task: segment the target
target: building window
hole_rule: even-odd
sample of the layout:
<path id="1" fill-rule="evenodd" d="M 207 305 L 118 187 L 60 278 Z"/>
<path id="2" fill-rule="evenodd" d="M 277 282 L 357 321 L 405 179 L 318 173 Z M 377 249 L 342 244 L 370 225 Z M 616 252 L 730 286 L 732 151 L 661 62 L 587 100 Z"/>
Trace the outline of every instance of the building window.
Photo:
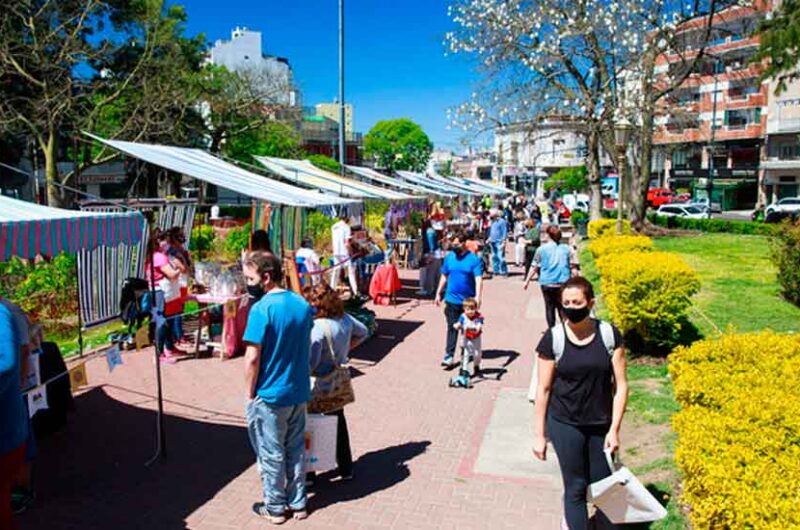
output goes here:
<path id="1" fill-rule="evenodd" d="M 760 122 L 760 108 L 751 108 L 749 109 L 744 109 L 726 110 L 725 115 L 725 124 L 729 130 L 743 129 L 752 124 L 756 124 Z"/>
<path id="2" fill-rule="evenodd" d="M 512 141 L 511 144 L 510 152 L 511 164 L 515 166 L 519 166 L 519 142 L 515 141 Z"/>
<path id="3" fill-rule="evenodd" d="M 731 99 L 747 99 L 749 95 L 756 94 L 760 93 L 760 86 L 752 85 L 746 85 L 744 86 L 733 86 L 728 89 L 728 97 Z"/>

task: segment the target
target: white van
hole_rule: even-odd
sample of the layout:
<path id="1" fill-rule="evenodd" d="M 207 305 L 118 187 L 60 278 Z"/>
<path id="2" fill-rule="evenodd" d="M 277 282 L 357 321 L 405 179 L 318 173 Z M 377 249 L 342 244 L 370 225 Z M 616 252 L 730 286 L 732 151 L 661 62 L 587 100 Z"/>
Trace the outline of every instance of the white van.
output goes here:
<path id="1" fill-rule="evenodd" d="M 570 211 L 582 211 L 588 213 L 589 209 L 590 197 L 586 194 L 579 194 L 569 193 L 562 196 L 562 201 Z"/>

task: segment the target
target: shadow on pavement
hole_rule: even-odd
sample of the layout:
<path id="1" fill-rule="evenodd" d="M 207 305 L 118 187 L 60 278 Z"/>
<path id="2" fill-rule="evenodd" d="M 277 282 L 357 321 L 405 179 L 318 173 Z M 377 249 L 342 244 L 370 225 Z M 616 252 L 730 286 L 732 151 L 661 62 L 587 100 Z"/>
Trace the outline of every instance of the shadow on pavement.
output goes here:
<path id="1" fill-rule="evenodd" d="M 429 441 L 417 441 L 389 447 L 364 454 L 355 462 L 354 469 L 355 478 L 348 482 L 327 482 L 331 477 L 335 476 L 335 472 L 321 475 L 316 487 L 310 493 L 309 503 L 311 511 L 321 510 L 330 505 L 366 497 L 377 492 L 388 489 L 408 478 L 410 474 L 406 462 L 424 453 L 432 442 Z"/>
<path id="2" fill-rule="evenodd" d="M 350 357 L 352 359 L 369 362 L 376 364 L 381 361 L 385 357 L 407 337 L 421 326 L 424 322 L 416 321 L 377 319 L 378 329 L 376 334 L 373 338 L 361 345 L 351 352 Z"/>
<path id="3" fill-rule="evenodd" d="M 65 428 L 40 444 L 34 470 L 37 503 L 35 507 L 17 518 L 21 530 L 48 529 L 114 530 L 137 529 L 187 529 L 185 519 L 215 496 L 254 463 L 245 426 L 214 424 L 172 416 L 165 417 L 169 458 L 148 468 L 144 464 L 154 453 L 156 416 L 154 412 L 129 405 L 108 396 L 101 386 L 76 397 L 76 410 Z"/>
<path id="4" fill-rule="evenodd" d="M 508 350 L 501 350 L 492 349 L 488 350 L 484 350 L 482 353 L 482 358 L 485 360 L 490 359 L 488 360 L 495 359 L 506 358 L 505 362 L 503 363 L 502 368 L 508 367 L 512 363 L 520 356 L 519 352 Z"/>

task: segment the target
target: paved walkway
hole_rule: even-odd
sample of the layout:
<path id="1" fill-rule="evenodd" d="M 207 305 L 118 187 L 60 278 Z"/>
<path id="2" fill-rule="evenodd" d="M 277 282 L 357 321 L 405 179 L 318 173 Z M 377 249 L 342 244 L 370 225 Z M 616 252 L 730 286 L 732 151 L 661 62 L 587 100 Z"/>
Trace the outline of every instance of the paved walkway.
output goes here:
<path id="1" fill-rule="evenodd" d="M 379 335 L 354 353 L 356 402 L 347 409 L 356 466 L 356 480 L 342 485 L 323 477 L 309 501 L 312 516 L 303 523 L 289 522 L 287 528 L 330 529 L 403 528 L 519 528 L 548 530 L 558 528 L 560 487 L 555 462 L 537 463 L 530 457 L 532 408 L 525 398 L 532 362 L 532 351 L 544 328 L 538 289 L 522 292 L 520 271 L 510 278 L 495 278 L 486 283 L 484 309 L 488 325 L 483 340 L 487 378 L 469 390 L 451 389 L 446 385 L 453 372 L 444 372 L 438 365 L 443 352 L 445 322 L 441 310 L 430 301 L 409 299 L 417 284 L 404 272 L 405 290 L 398 307 L 378 307 Z M 242 360 L 194 359 L 164 367 L 168 459 L 149 468 L 143 465 L 154 452 L 154 369 L 151 350 L 123 354 L 125 364 L 109 373 L 104 359 L 89 362 L 90 388 L 79 395 L 68 428 L 42 443 L 35 473 L 39 497 L 37 507 L 19 518 L 22 530 L 225 529 L 253 529 L 268 526 L 249 510 L 261 492 L 243 420 Z"/>

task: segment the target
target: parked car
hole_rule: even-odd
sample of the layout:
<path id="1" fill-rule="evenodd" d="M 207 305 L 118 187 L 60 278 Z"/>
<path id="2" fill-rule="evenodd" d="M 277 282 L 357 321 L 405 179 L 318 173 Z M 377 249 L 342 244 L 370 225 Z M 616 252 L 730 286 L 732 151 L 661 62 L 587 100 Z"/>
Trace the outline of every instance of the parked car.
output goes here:
<path id="1" fill-rule="evenodd" d="M 675 200 L 675 193 L 667 188 L 650 188 L 647 193 L 647 205 L 652 207 L 657 208 L 665 204 L 669 204 Z"/>
<path id="2" fill-rule="evenodd" d="M 790 220 L 795 223 L 800 217 L 800 211 L 772 211 L 764 215 L 764 219 L 763 219 L 765 223 L 779 223 L 785 220 Z"/>
<path id="3" fill-rule="evenodd" d="M 789 197 L 778 200 L 777 202 L 767 206 L 765 210 L 765 216 L 769 216 L 770 214 L 778 212 L 789 213 L 793 213 L 800 212 L 800 197 Z"/>
<path id="4" fill-rule="evenodd" d="M 706 219 L 710 218 L 710 213 L 696 206 L 691 205 L 670 204 L 666 205 L 661 205 L 655 214 L 667 217 L 681 217 L 697 219 Z"/>

